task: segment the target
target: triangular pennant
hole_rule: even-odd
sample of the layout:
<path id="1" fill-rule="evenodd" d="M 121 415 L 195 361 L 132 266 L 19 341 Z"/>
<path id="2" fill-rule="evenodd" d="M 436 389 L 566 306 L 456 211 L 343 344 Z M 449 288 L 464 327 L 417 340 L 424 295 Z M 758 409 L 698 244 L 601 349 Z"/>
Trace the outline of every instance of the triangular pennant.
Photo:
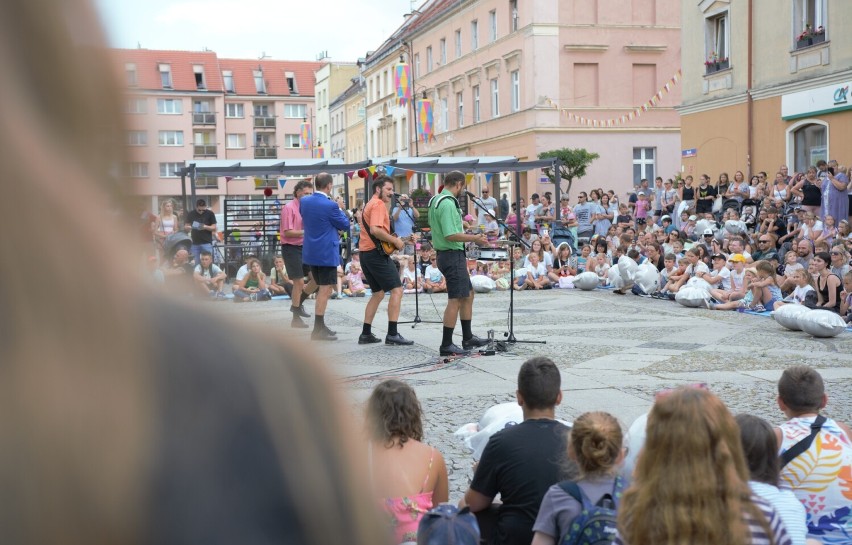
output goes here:
<path id="1" fill-rule="evenodd" d="M 426 174 L 427 178 L 427 182 L 431 185 L 434 182 L 436 174 L 434 173 L 428 173 Z"/>
<path id="2" fill-rule="evenodd" d="M 368 169 L 369 173 L 370 171 L 370 174 L 375 174 L 377 167 L 375 166 L 372 166 L 368 167 Z"/>
<path id="3" fill-rule="evenodd" d="M 469 173 L 465 175 L 465 185 L 469 185 L 474 175 L 471 173 Z"/>
<path id="4" fill-rule="evenodd" d="M 263 179 L 259 177 L 255 177 L 254 180 L 255 189 L 256 188 L 260 188 L 263 184 L 264 186 L 264 181 Z"/>
<path id="5" fill-rule="evenodd" d="M 345 175 L 347 178 L 351 180 L 354 177 L 355 173 L 354 171 L 348 171 L 350 172 L 346 172 Z"/>
<path id="6" fill-rule="evenodd" d="M 486 183 L 491 183 L 491 181 L 493 177 L 493 173 L 486 173 L 485 175 Z"/>
<path id="7" fill-rule="evenodd" d="M 286 183 L 286 179 L 282 178 L 281 177 L 278 181 L 280 189 L 283 189 Z"/>
<path id="8" fill-rule="evenodd" d="M 389 176 L 393 176 L 394 171 L 396 170 L 395 167 L 390 166 L 386 166 L 385 169 L 385 174 Z"/>
<path id="9" fill-rule="evenodd" d="M 413 176 L 414 176 L 415 172 L 416 171 L 411 170 L 407 170 L 405 173 L 406 181 L 410 181 Z"/>

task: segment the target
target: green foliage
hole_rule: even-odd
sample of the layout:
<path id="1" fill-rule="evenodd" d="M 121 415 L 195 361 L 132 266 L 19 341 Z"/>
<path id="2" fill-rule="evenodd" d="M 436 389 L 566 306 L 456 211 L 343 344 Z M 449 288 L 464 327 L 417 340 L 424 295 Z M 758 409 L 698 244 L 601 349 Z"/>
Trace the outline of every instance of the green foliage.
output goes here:
<path id="1" fill-rule="evenodd" d="M 599 154 L 590 152 L 583 148 L 571 149 L 573 148 L 561 148 L 540 153 L 538 157 L 542 159 L 558 158 L 560 161 L 560 179 L 568 181 L 567 188 L 561 192 L 569 194 L 574 180 L 585 176 L 587 167 L 595 160 L 599 158 Z M 552 182 L 556 183 L 555 173 L 550 169 L 543 169 L 543 171 Z"/>

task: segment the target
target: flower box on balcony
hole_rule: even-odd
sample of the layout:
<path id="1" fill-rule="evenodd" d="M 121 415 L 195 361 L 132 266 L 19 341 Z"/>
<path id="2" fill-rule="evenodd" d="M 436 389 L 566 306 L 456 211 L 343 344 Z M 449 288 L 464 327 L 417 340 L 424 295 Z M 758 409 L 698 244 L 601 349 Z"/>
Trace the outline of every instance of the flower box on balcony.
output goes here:
<path id="1" fill-rule="evenodd" d="M 709 62 L 711 61 L 705 62 L 706 70 L 706 74 L 711 74 L 723 70 L 730 68 L 730 63 L 729 59 L 723 59 L 717 61 Z"/>
<path id="2" fill-rule="evenodd" d="M 811 46 L 817 44 L 825 42 L 825 33 L 820 33 L 811 35 L 797 38 L 796 49 L 800 49 Z"/>

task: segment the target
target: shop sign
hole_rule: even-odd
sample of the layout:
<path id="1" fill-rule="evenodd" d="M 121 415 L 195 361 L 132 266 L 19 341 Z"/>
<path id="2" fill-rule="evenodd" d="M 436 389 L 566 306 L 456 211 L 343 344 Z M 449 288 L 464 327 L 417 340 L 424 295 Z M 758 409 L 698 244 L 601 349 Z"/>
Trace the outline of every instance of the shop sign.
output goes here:
<path id="1" fill-rule="evenodd" d="M 788 120 L 848 110 L 852 109 L 852 97 L 849 92 L 852 88 L 852 82 L 846 82 L 789 94 L 782 96 L 782 119 Z"/>

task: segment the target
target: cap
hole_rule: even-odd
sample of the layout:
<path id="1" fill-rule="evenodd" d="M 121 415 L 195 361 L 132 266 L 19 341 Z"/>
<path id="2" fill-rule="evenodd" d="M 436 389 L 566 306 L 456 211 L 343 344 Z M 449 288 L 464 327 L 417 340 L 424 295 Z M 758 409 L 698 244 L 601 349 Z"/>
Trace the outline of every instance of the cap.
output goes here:
<path id="1" fill-rule="evenodd" d="M 708 228 L 703 231 L 703 235 L 711 235 L 711 237 L 714 233 L 712 229 L 710 228 Z"/>
<path id="2" fill-rule="evenodd" d="M 722 254 L 713 254 L 711 257 L 711 259 L 720 259 L 725 260 L 725 256 Z"/>
<path id="3" fill-rule="evenodd" d="M 645 192 L 643 191 L 639 191 L 637 195 L 645 195 Z"/>
<path id="4" fill-rule="evenodd" d="M 468 214 L 464 217 L 465 222 L 466 221 L 473 221 L 474 219 L 472 215 Z"/>
<path id="5" fill-rule="evenodd" d="M 480 531 L 476 517 L 466 506 L 460 510 L 455 506 L 450 504 L 441 504 L 423 515 L 418 527 L 417 536 L 417 545 L 443 545 L 447 544 L 462 545 L 478 545 L 480 538 Z"/>
<path id="6" fill-rule="evenodd" d="M 695 215 L 690 215 L 688 219 L 690 221 L 695 221 L 697 220 L 697 216 Z"/>
<path id="7" fill-rule="evenodd" d="M 665 221 L 667 220 L 671 222 L 672 221 L 670 216 L 668 215 L 664 215 L 663 217 L 662 215 L 661 221 Z"/>
<path id="8" fill-rule="evenodd" d="M 740 262 L 745 263 L 746 261 L 745 257 L 741 254 L 734 254 L 729 257 L 728 261 L 733 262 Z"/>

